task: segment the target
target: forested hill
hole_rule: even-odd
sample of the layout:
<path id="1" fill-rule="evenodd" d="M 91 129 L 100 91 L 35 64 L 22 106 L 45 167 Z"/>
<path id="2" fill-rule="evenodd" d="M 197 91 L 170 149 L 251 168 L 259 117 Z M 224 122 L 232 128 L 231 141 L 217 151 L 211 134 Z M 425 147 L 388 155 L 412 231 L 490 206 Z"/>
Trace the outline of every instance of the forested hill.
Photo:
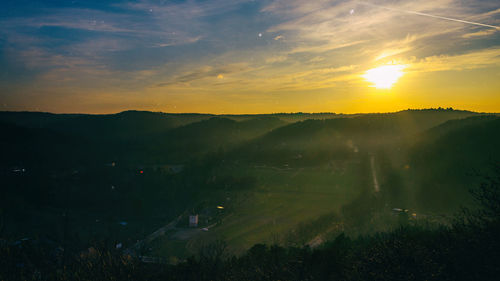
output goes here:
<path id="1" fill-rule="evenodd" d="M 240 253 L 257 243 L 267 242 L 278 237 L 296 245 L 304 245 L 312 240 L 321 243 L 341 227 L 354 236 L 394 227 L 393 208 L 410 210 L 423 218 L 449 215 L 472 202 L 468 189 L 480 182 L 481 178 L 472 172 L 487 172 L 492 162 L 500 158 L 499 136 L 500 124 L 496 115 L 446 109 L 427 109 L 385 113 L 344 115 L 340 114 L 285 114 L 239 115 L 171 114 L 131 111 L 107 115 L 60 114 L 22 112 L 0 112 L 1 179 L 0 210 L 3 215 L 4 235 L 12 239 L 45 235 L 60 243 L 65 236 L 62 214 L 71 212 L 71 235 L 79 235 L 74 247 L 87 247 L 92 239 L 113 239 L 129 246 L 176 218 L 194 212 L 202 214 L 203 227 L 218 225 L 208 231 L 184 232 L 166 234 L 149 246 L 151 255 L 183 257 L 196 251 L 198 246 L 215 237 L 225 237 L 234 252 Z"/>

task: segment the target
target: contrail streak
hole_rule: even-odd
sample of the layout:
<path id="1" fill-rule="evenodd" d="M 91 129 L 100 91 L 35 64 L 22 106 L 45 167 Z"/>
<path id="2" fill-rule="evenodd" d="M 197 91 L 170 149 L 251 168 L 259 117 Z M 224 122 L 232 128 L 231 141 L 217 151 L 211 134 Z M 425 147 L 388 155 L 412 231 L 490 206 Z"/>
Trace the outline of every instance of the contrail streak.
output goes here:
<path id="1" fill-rule="evenodd" d="M 446 17 L 440 16 L 424 13 L 413 11 L 403 10 L 386 7 L 364 2 L 357 2 L 357 3 L 365 5 L 397 12 L 401 12 L 411 14 L 423 16 L 440 19 L 457 22 L 463 23 L 480 26 L 491 28 L 495 29 L 500 30 L 500 27 L 498 26 L 491 25 L 474 22 L 463 20 Z"/>

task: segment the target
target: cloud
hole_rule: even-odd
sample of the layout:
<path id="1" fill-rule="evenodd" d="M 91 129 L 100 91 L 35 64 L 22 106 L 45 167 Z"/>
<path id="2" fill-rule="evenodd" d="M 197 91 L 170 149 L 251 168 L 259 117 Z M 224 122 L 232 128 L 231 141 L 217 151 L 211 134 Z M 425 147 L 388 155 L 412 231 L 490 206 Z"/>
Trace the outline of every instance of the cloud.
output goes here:
<path id="1" fill-rule="evenodd" d="M 414 35 L 408 35 L 404 39 L 400 40 L 395 40 L 385 43 L 381 46 L 382 52 L 379 53 L 373 61 L 378 61 L 389 58 L 406 53 L 414 49 L 414 46 L 412 46 L 417 40 L 421 38 Z M 373 52 L 366 52 L 367 54 L 371 54 Z"/>
<path id="2" fill-rule="evenodd" d="M 269 72 L 269 70 L 263 69 L 259 70 L 259 75 L 254 75 L 255 78 L 251 79 L 246 78 L 247 84 L 246 90 L 261 91 L 266 92 L 292 90 L 295 91 L 320 89 L 329 88 L 336 86 L 338 82 L 343 82 L 360 79 L 354 75 L 354 71 L 358 68 L 354 65 L 344 65 L 346 66 L 320 68 L 298 71 L 290 71 L 283 73 L 275 71 Z"/>
<path id="3" fill-rule="evenodd" d="M 358 2 L 358 3 L 376 8 L 384 9 L 390 11 L 392 11 L 398 13 L 406 13 L 408 14 L 420 16 L 432 18 L 436 19 L 449 21 L 456 22 L 464 24 L 473 25 L 490 28 L 496 29 L 500 29 L 500 27 L 495 25 L 488 24 L 477 22 L 466 20 L 460 18 L 456 18 L 441 16 L 434 14 L 425 13 L 417 11 L 409 10 L 404 10 L 393 8 L 388 7 L 380 5 L 373 4 L 365 2 Z"/>
<path id="4" fill-rule="evenodd" d="M 287 42 L 296 45 L 292 52 L 308 52 L 321 53 L 345 47 L 356 47 L 362 49 L 380 50 L 385 47 L 387 41 L 396 41 L 409 36 L 416 39 L 411 42 L 401 42 L 401 46 L 393 46 L 386 54 L 391 55 L 404 53 L 414 48 L 411 44 L 418 46 L 420 52 L 429 54 L 435 51 L 436 44 L 431 43 L 437 35 L 450 35 L 470 30 L 471 26 L 465 24 L 436 19 L 418 15 L 405 13 L 399 11 L 414 11 L 418 13 L 431 13 L 436 15 L 460 19 L 482 18 L 485 24 L 495 24 L 490 17 L 497 14 L 497 9 L 493 11 L 487 10 L 494 6 L 494 1 L 468 2 L 449 0 L 427 1 L 420 0 L 414 1 L 377 1 L 378 5 L 392 9 L 379 8 L 356 1 L 304 1 L 294 0 L 284 1 L 278 0 L 271 3 L 262 9 L 263 12 L 274 14 L 282 20 L 268 29 L 269 32 L 279 32 L 287 37 Z M 356 13 L 350 13 L 351 9 L 355 9 Z M 456 42 L 461 36 L 454 38 Z M 452 38 L 447 38 L 449 42 Z"/>
<path id="5" fill-rule="evenodd" d="M 195 36 L 197 37 L 189 38 L 185 38 L 181 41 L 179 42 L 161 43 L 157 43 L 152 46 L 154 47 L 168 47 L 180 45 L 195 43 L 202 39 L 204 37 L 200 36 Z"/>
<path id="6" fill-rule="evenodd" d="M 36 28 L 49 27 L 62 27 L 66 28 L 102 32 L 123 32 L 127 33 L 136 32 L 140 32 L 139 28 L 122 23 L 134 21 L 135 17 L 128 15 L 89 9 L 65 8 L 58 8 L 54 9 L 48 10 L 43 14 L 39 15 L 11 18 L 2 20 L 2 24 L 10 28 L 25 27 L 32 27 Z M 125 28 L 126 26 L 130 28 Z"/>
<path id="7" fill-rule="evenodd" d="M 274 56 L 272 57 L 266 58 L 265 62 L 269 64 L 275 63 L 282 62 L 286 60 L 287 60 L 287 56 Z"/>
<path id="8" fill-rule="evenodd" d="M 320 56 L 316 56 L 312 58 L 307 62 L 312 62 L 312 63 L 324 61 L 325 59 L 325 58 Z"/>
<path id="9" fill-rule="evenodd" d="M 193 82 L 207 78 L 223 78 L 227 75 L 238 73 L 250 70 L 247 64 L 242 63 L 240 64 L 233 64 L 220 66 L 216 67 L 208 66 L 199 67 L 198 69 L 181 74 L 174 77 L 170 81 L 158 83 L 154 87 L 163 87 L 178 84 L 188 85 Z"/>
<path id="10" fill-rule="evenodd" d="M 319 43 L 319 44 L 315 46 L 311 44 L 308 44 L 304 46 L 299 46 L 293 49 L 289 52 L 290 54 L 301 53 L 322 53 L 339 49 L 356 46 L 356 45 L 360 45 L 367 42 L 366 40 L 357 40 L 359 41 L 346 42 L 330 41 L 326 43 Z"/>
<path id="11" fill-rule="evenodd" d="M 465 1 L 455 0 L 375 0 L 370 2 L 390 9 L 379 8 L 348 0 L 331 1 L 279 0 L 254 1 L 250 0 L 174 1 L 140 0 L 90 6 L 81 3 L 72 7 L 45 7 L 33 13 L 0 18 L 0 47 L 9 66 L 22 66 L 26 72 L 34 73 L 33 80 L 26 83 L 45 87 L 44 92 L 50 92 L 51 87 L 59 87 L 59 92 L 86 92 L 81 89 L 93 89 L 94 94 L 111 88 L 114 92 L 132 92 L 147 99 L 150 92 L 161 93 L 222 93 L 243 92 L 254 95 L 265 93 L 322 89 L 338 89 L 347 85 L 358 86 L 361 73 L 378 65 L 391 62 L 408 64 L 410 72 L 456 71 L 498 66 L 498 33 L 492 29 L 403 12 L 410 11 L 493 25 L 500 25 L 498 0 Z M 258 33 L 266 34 L 261 38 L 256 37 Z"/>
<path id="12" fill-rule="evenodd" d="M 59 54 L 55 54 L 50 52 L 43 48 L 34 47 L 30 47 L 16 52 L 16 59 L 23 63 L 26 68 L 34 70 L 35 69 L 52 69 L 57 68 L 72 69 L 77 68 L 81 66 L 92 66 L 98 68 L 93 61 L 85 60 L 87 59 L 77 56 L 67 56 Z M 8 51 L 13 52 L 13 49 Z"/>
<path id="13" fill-rule="evenodd" d="M 118 4 L 118 6 L 151 14 L 156 17 L 170 16 L 176 18 L 183 18 L 187 20 L 190 20 L 227 13 L 236 9 L 243 3 L 254 2 L 251 0 L 223 0 L 201 1 L 162 1 L 140 0 L 136 2 L 126 2 L 122 4 Z"/>
<path id="14" fill-rule="evenodd" d="M 471 38 L 487 36 L 491 35 L 497 32 L 499 30 L 491 29 L 485 29 L 487 30 L 482 30 L 470 33 L 465 33 L 467 34 L 462 35 L 462 38 Z"/>
<path id="15" fill-rule="evenodd" d="M 431 56 L 410 64 L 409 71 L 418 72 L 454 71 L 469 70 L 496 66 L 500 66 L 500 48 L 493 48 L 476 51 L 473 51 L 461 54 L 453 55 L 447 55 Z"/>

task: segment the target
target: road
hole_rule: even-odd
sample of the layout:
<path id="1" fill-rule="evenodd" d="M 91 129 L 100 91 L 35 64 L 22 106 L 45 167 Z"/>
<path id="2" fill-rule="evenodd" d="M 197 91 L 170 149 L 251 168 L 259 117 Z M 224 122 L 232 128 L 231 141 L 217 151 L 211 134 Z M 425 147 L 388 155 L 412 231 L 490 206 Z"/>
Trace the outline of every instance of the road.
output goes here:
<path id="1" fill-rule="evenodd" d="M 373 178 L 374 190 L 375 192 L 379 192 L 380 190 L 379 184 L 377 178 L 375 166 L 375 160 L 374 155 L 371 155 L 370 161 L 371 165 L 372 176 Z"/>
<path id="2" fill-rule="evenodd" d="M 163 235 L 169 230 L 173 229 L 182 218 L 184 214 L 182 214 L 174 220 L 172 221 L 168 224 L 160 228 L 154 232 L 152 233 L 142 240 L 141 240 L 136 243 L 131 247 L 126 250 L 126 252 L 128 252 L 132 254 L 136 253 L 141 247 L 147 243 L 148 243 Z"/>

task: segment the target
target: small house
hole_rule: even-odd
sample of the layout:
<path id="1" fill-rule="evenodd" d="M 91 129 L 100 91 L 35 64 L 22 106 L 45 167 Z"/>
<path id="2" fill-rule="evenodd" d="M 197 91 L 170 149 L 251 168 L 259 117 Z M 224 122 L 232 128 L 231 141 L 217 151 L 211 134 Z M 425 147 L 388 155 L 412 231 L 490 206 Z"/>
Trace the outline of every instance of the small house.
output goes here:
<path id="1" fill-rule="evenodd" d="M 190 215 L 189 218 L 189 227 L 197 227 L 198 225 L 198 215 Z"/>

